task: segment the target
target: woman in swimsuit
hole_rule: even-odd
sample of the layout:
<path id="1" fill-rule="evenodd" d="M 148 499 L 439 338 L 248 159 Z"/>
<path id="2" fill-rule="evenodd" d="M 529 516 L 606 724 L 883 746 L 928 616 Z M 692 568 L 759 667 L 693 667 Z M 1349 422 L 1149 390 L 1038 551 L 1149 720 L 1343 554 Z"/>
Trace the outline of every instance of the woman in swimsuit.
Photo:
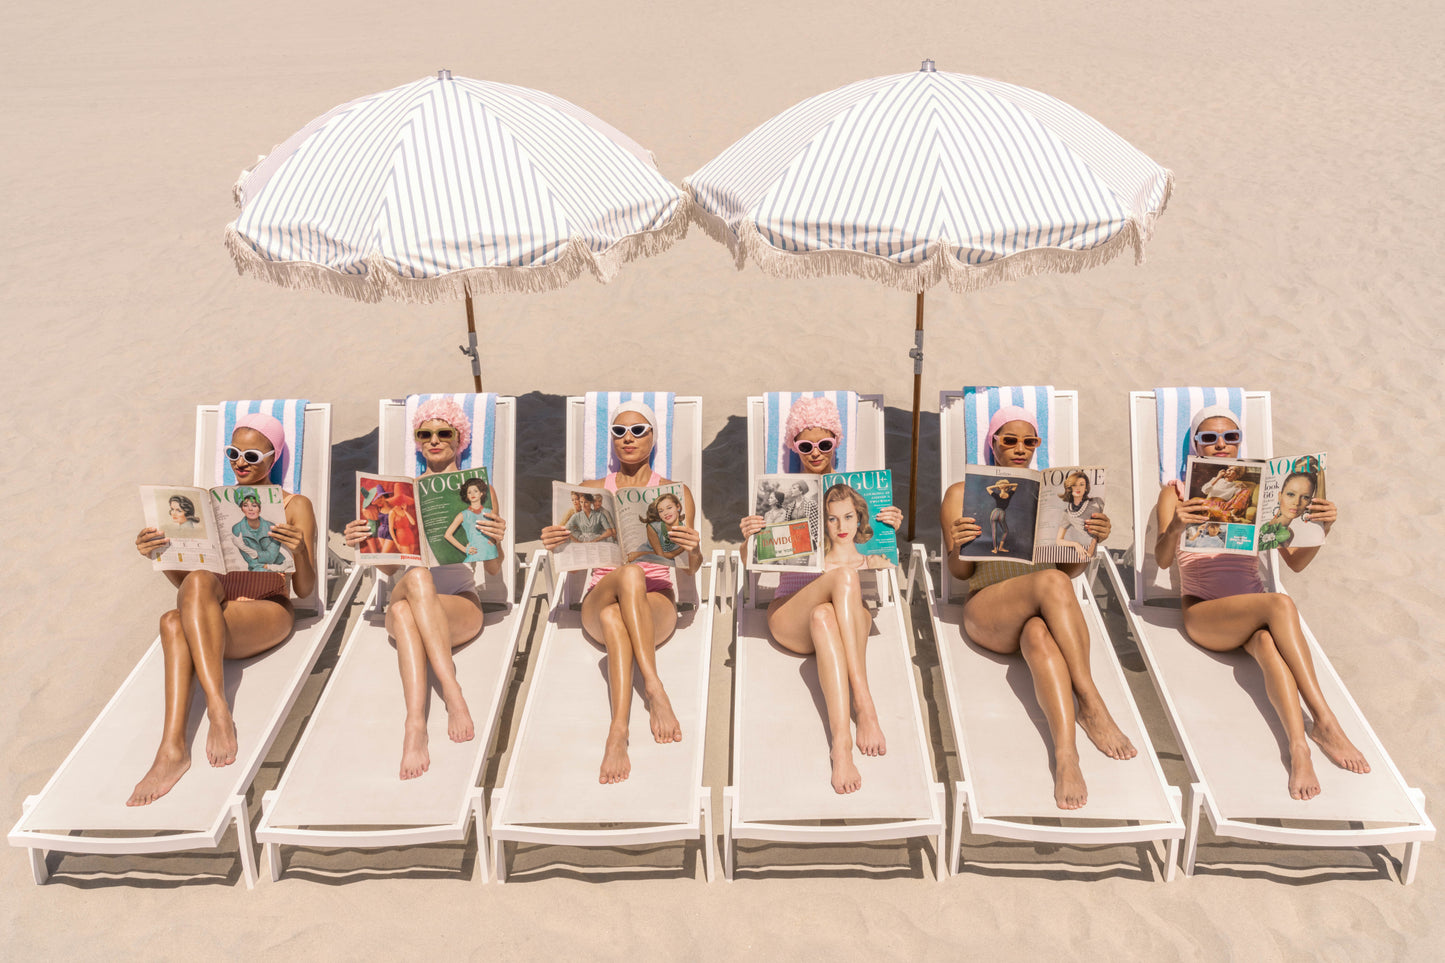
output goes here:
<path id="1" fill-rule="evenodd" d="M 866 671 L 866 644 L 873 618 L 863 601 L 859 570 L 870 557 L 858 554 L 855 547 L 850 556 L 842 552 L 835 560 L 825 559 L 825 572 L 818 574 L 784 572 L 768 612 L 768 626 L 775 641 L 794 653 L 817 656 L 819 678 L 826 705 L 830 735 L 831 782 L 836 793 L 852 793 L 861 788 L 862 778 L 853 757 L 854 735 L 850 720 L 850 705 L 856 724 L 856 746 L 865 756 L 885 755 L 886 743 L 868 683 Z M 824 398 L 803 398 L 793 404 L 788 413 L 784 431 L 806 474 L 823 475 L 833 470 L 835 454 L 842 441 L 841 420 L 836 405 Z M 892 505 L 880 511 L 874 519 L 896 529 L 902 522 L 902 512 Z M 745 539 L 757 534 L 764 525 L 762 516 L 751 515 L 741 519 L 740 528 Z"/>
<path id="2" fill-rule="evenodd" d="M 177 589 L 177 606 L 159 619 L 165 671 L 163 732 L 153 765 L 136 786 L 126 805 L 148 805 L 167 793 L 188 770 L 191 759 L 186 735 L 192 680 L 198 680 L 206 698 L 209 727 L 206 744 L 207 762 L 217 767 L 233 764 L 237 754 L 236 730 L 225 693 L 223 660 L 247 658 L 277 646 L 289 636 L 295 620 L 286 576 L 276 572 L 238 572 L 221 575 L 205 571 L 165 571 L 165 575 Z M 273 466 L 283 479 L 289 461 L 282 422 L 265 414 L 239 416 L 226 451 L 238 485 L 269 485 Z M 310 595 L 317 585 L 314 552 L 316 522 L 312 505 L 305 495 L 286 493 L 284 503 L 286 524 L 273 526 L 268 535 L 291 552 L 296 566 L 288 585 L 298 598 Z M 164 550 L 170 540 L 158 528 L 142 528 L 134 544 L 141 555 L 149 558 Z"/>
<path id="3" fill-rule="evenodd" d="M 1254 555 L 1200 553 L 1178 548 L 1180 532 L 1209 519 L 1204 498 L 1181 499 L 1181 488 L 1169 483 L 1162 488 L 1156 506 L 1159 534 L 1153 551 L 1159 568 L 1167 568 L 1178 561 L 1184 629 L 1194 643 L 1213 651 L 1231 651 L 1242 647 L 1258 662 L 1264 674 L 1268 696 L 1287 734 L 1290 758 L 1288 789 L 1292 798 L 1306 800 L 1321 793 L 1307 737 L 1312 738 L 1335 765 L 1355 773 L 1370 771 L 1362 753 L 1348 740 L 1321 692 L 1297 610 L 1288 594 L 1266 592 L 1259 576 L 1258 560 Z M 1193 454 L 1204 457 L 1237 458 L 1243 435 L 1230 409 L 1211 405 L 1193 416 L 1190 432 Z M 1281 547 L 1278 554 L 1293 571 L 1302 571 L 1318 553 L 1318 548 Z M 1327 530 L 1337 518 L 1336 505 L 1321 498 L 1310 502 L 1311 519 Z M 1307 734 L 1300 706 L 1302 697 L 1315 722 Z"/>
<path id="4" fill-rule="evenodd" d="M 586 634 L 604 645 L 607 655 L 611 719 L 599 773 L 600 784 L 622 783 L 630 774 L 628 743 L 634 661 L 642 676 L 652 735 L 657 743 L 681 742 L 682 732 L 656 668 L 656 648 L 670 637 L 676 625 L 677 615 L 671 567 L 640 561 L 612 569 L 593 569 L 582 605 L 582 622 Z M 602 479 L 583 481 L 582 486 L 614 491 L 622 487 L 651 487 L 673 483 L 651 468 L 657 417 L 648 405 L 625 401 L 613 410 L 611 425 L 613 452 L 619 467 Z M 697 572 L 703 561 L 698 530 L 680 523 L 670 530 L 670 538 L 686 552 L 687 564 L 681 568 L 689 574 Z M 549 525 L 541 530 L 542 545 L 551 551 L 563 546 L 573 535 L 565 526 Z M 683 487 L 684 516 L 694 518 L 695 507 L 690 489 Z"/>
<path id="5" fill-rule="evenodd" d="M 403 747 L 399 773 L 400 779 L 414 779 L 427 771 L 430 763 L 426 717 L 428 694 L 428 668 L 436 676 L 448 718 L 448 737 L 454 742 L 467 742 L 475 737 L 474 723 L 456 676 L 452 650 L 476 638 L 483 627 L 483 615 L 471 565 L 460 563 L 433 567 L 409 566 L 392 584 L 385 616 L 387 630 L 396 645 L 405 706 Z M 423 476 L 458 470 L 458 458 L 469 446 L 472 425 L 462 406 L 450 399 L 436 398 L 421 403 L 412 420 L 414 438 L 426 466 Z M 506 528 L 495 489 L 490 494 L 493 510 L 484 512 L 476 523 L 481 534 L 502 546 Z M 347 545 L 354 547 L 368 539 L 368 522 L 362 518 L 348 523 L 344 530 Z M 501 550 L 482 564 L 488 575 L 500 573 L 503 559 Z M 379 566 L 383 574 L 395 574 L 399 566 Z"/>
<path id="6" fill-rule="evenodd" d="M 990 651 L 1004 655 L 1021 653 L 1032 675 L 1035 695 L 1046 717 L 1054 752 L 1054 798 L 1059 809 L 1074 810 L 1087 804 L 1087 789 L 1080 766 L 1075 731 L 1076 720 L 1097 749 L 1116 761 L 1133 758 L 1138 751 L 1116 725 L 1092 678 L 1089 660 L 1090 637 L 1070 579 L 1082 572 L 1086 563 L 1024 564 L 989 560 L 976 562 L 959 558 L 959 548 L 981 536 L 982 529 L 973 517 L 963 516 L 964 482 L 949 486 L 941 503 L 940 518 L 948 568 L 954 577 L 969 582 L 970 591 L 962 612 L 967 638 Z M 1028 468 L 1041 441 L 1033 415 L 1021 407 L 1003 407 L 989 424 L 986 461 L 1004 467 Z M 1103 542 L 1112 530 L 1107 515 L 1095 511 L 1083 524 L 1093 540 Z"/>

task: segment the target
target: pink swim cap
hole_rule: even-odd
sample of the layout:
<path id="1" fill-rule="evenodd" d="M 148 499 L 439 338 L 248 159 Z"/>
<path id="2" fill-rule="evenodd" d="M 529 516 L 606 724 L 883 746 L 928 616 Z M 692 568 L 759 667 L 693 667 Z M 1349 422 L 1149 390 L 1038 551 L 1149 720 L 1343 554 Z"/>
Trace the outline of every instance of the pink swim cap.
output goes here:
<path id="1" fill-rule="evenodd" d="M 458 442 L 456 450 L 458 456 L 467 449 L 470 440 L 471 426 L 470 420 L 461 405 L 449 398 L 434 398 L 421 403 L 418 407 L 412 422 L 413 433 L 426 422 L 436 420 L 446 422 L 458 432 Z"/>
<path id="2" fill-rule="evenodd" d="M 285 432 L 282 422 L 273 416 L 262 413 L 251 413 L 237 417 L 233 431 L 244 428 L 256 431 L 263 435 L 271 445 L 276 454 L 271 463 L 269 478 L 274 483 L 282 483 L 287 476 L 290 459 L 289 449 L 286 443 Z M 233 444 L 233 439 L 227 439 L 226 445 Z"/>
<path id="3" fill-rule="evenodd" d="M 993 443 L 994 437 L 1003 426 L 1014 421 L 1023 421 L 1029 424 L 1037 435 L 1039 431 L 1036 417 L 1026 409 L 1019 406 L 1007 406 L 998 410 L 990 420 L 987 436 L 984 441 L 985 464 L 996 465 L 994 454 Z"/>
<path id="4" fill-rule="evenodd" d="M 784 439 L 789 448 L 795 449 L 795 440 L 800 433 L 809 428 L 820 428 L 831 433 L 836 441 L 841 443 L 843 434 L 838 408 L 832 400 L 825 398 L 801 398 L 791 406 L 788 413 L 784 431 Z"/>

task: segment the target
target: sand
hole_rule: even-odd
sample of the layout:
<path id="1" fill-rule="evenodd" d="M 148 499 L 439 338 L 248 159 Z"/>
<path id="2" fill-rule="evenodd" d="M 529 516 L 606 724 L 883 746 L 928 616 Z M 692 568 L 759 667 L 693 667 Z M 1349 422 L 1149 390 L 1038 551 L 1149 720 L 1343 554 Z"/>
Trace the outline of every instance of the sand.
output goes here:
<path id="1" fill-rule="evenodd" d="M 1163 384 L 1233 383 L 1273 390 L 1277 449 L 1331 452 L 1330 493 L 1343 515 L 1319 561 L 1288 583 L 1401 771 L 1432 800 L 1442 795 L 1440 644 L 1443 456 L 1432 423 L 1442 365 L 1441 180 L 1441 14 L 1436 4 L 973 4 L 757 3 L 447 5 L 262 3 L 246 5 L 12 4 L 0 34 L 5 150 L 0 161 L 0 303 L 9 358 L 0 428 L 0 486 L 7 510 L 0 679 L 0 813 L 10 826 L 148 645 L 171 593 L 135 554 L 136 485 L 189 479 L 194 405 L 226 398 L 303 396 L 333 403 L 338 476 L 374 464 L 376 398 L 467 387 L 460 305 L 366 305 L 237 277 L 220 240 L 237 171 L 331 105 L 448 67 L 457 73 L 546 89 L 586 107 L 653 150 L 664 173 L 678 181 L 756 124 L 802 98 L 860 78 L 915 69 L 919 60 L 1039 88 L 1088 111 L 1177 173 L 1178 186 L 1143 267 L 1122 261 L 1084 275 L 1030 279 L 969 295 L 931 294 L 924 399 L 967 383 L 1048 383 L 1081 389 L 1086 457 L 1121 469 L 1128 463 L 1126 391 Z M 1041 956 L 1432 958 L 1439 954 L 1444 879 L 1437 845 L 1426 845 L 1415 885 L 1398 885 L 1400 849 L 1294 850 L 1217 841 L 1206 833 L 1199 876 L 1159 883 L 1134 847 L 1079 852 L 974 839 L 972 869 L 936 885 L 927 848 L 882 846 L 827 854 L 845 864 L 803 871 L 815 853 L 752 850 L 739 882 L 704 886 L 696 859 L 671 846 L 645 854 L 526 850 L 505 887 L 470 882 L 473 848 L 297 855 L 290 878 L 245 891 L 231 840 L 217 855 L 52 858 L 53 883 L 34 887 L 23 850 L 0 857 L 0 939 L 13 959 L 45 955 L 288 957 L 530 957 Z M 632 265 L 608 287 L 584 278 L 556 294 L 490 297 L 478 303 L 489 388 L 521 397 L 520 538 L 536 537 L 547 478 L 561 474 L 560 399 L 594 386 L 662 386 L 706 397 L 708 546 L 736 546 L 744 475 L 725 450 L 741 438 L 745 395 L 776 387 L 847 386 L 888 396 L 891 466 L 904 477 L 913 298 L 857 279 L 784 281 L 733 268 L 724 250 L 697 230 L 663 256 Z M 718 793 L 727 780 L 727 671 L 716 671 L 706 777 Z M 936 419 L 925 421 L 919 534 L 936 545 Z M 1186 779 L 1146 679 L 1130 672 L 1172 781 Z M 590 364 L 556 364 L 544 346 L 586 336 Z M 941 776 L 957 777 L 945 715 L 933 700 Z M 1111 489 L 1115 547 L 1128 544 L 1127 491 Z M 294 716 L 256 785 L 271 786 L 297 728 Z M 917 609 L 921 671 L 934 676 L 932 639 Z M 718 619 L 715 656 L 721 667 L 728 626 Z"/>

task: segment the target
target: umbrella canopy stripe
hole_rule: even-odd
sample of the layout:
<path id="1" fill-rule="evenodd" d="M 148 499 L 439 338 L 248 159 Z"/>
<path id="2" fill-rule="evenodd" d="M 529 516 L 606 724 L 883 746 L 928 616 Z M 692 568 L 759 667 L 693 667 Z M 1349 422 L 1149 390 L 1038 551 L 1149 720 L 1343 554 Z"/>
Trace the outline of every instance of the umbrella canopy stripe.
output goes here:
<path id="1" fill-rule="evenodd" d="M 435 300 L 483 290 L 539 290 L 562 285 L 587 268 L 606 281 L 625 260 L 660 251 L 685 232 L 688 200 L 654 168 L 649 152 L 581 109 L 553 96 L 515 86 L 440 75 L 349 102 L 315 119 L 243 176 L 234 192 L 242 213 L 227 229 L 227 243 L 240 271 L 260 274 L 282 285 L 320 287 L 368 301 L 387 296 L 413 300 Z"/>

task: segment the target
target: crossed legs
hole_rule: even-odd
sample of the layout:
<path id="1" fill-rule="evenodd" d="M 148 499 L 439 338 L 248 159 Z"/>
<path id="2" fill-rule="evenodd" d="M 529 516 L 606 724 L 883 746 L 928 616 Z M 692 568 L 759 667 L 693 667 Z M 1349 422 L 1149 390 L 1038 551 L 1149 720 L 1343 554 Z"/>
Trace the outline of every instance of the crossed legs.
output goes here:
<path id="1" fill-rule="evenodd" d="M 1076 720 L 1098 749 L 1111 758 L 1122 760 L 1134 757 L 1138 752 L 1114 722 L 1093 680 L 1089 663 L 1089 633 L 1069 577 L 1057 569 L 1046 569 L 985 587 L 970 596 L 963 609 L 965 630 L 972 641 L 994 652 L 1006 655 L 1021 651 L 1033 678 L 1035 694 L 1049 726 L 1054 752 L 1055 800 L 1060 809 L 1080 809 L 1087 801 L 1087 791 L 1080 765 L 1074 729 Z"/>
<path id="2" fill-rule="evenodd" d="M 630 776 L 630 760 L 627 753 L 634 662 L 642 678 L 652 734 L 658 744 L 682 741 L 681 729 L 656 668 L 656 648 L 670 637 L 678 621 L 674 600 L 660 592 L 648 592 L 644 572 L 637 564 L 627 564 L 605 575 L 584 597 L 582 605 L 582 625 L 589 636 L 602 642 L 607 652 L 611 719 L 598 780 L 604 784 L 621 782 Z"/>
<path id="3" fill-rule="evenodd" d="M 886 753 L 886 743 L 868 683 L 866 671 L 866 644 L 873 619 L 864 604 L 859 573 L 850 567 L 827 571 L 792 595 L 773 601 L 768 610 L 768 626 L 776 642 L 795 653 L 816 655 L 818 674 L 827 710 L 831 744 L 832 784 L 837 793 L 851 793 L 861 788 L 861 777 L 853 758 L 853 732 L 850 723 L 850 707 L 857 720 L 857 747 L 863 754 L 875 756 Z"/>
<path id="4" fill-rule="evenodd" d="M 467 595 L 438 595 L 430 569 L 414 566 L 399 577 L 392 590 L 386 614 L 386 628 L 396 644 L 406 712 L 400 779 L 416 778 L 427 771 L 430 762 L 426 722 L 428 699 L 428 668 L 436 676 L 448 717 L 448 735 L 453 742 L 465 742 L 475 738 L 474 724 L 457 678 L 452 651 L 477 636 L 482 629 L 483 615 L 477 598 Z"/>
<path id="5" fill-rule="evenodd" d="M 1259 663 L 1264 675 L 1267 694 L 1287 734 L 1290 758 L 1289 792 L 1292 798 L 1309 800 L 1321 792 L 1306 736 L 1311 737 L 1334 764 L 1355 773 L 1369 773 L 1369 766 L 1362 753 L 1348 740 L 1321 692 L 1296 607 L 1288 595 L 1277 593 L 1253 593 L 1203 601 L 1185 601 L 1184 628 L 1193 642 L 1213 651 L 1229 651 L 1242 647 Z M 1315 723 L 1307 734 L 1300 705 L 1302 697 Z"/>
<path id="6" fill-rule="evenodd" d="M 153 764 L 126 801 L 128 806 L 148 805 L 167 793 L 190 767 L 190 752 L 186 736 L 192 680 L 198 680 L 206 699 L 209 728 L 206 747 L 207 759 L 213 767 L 233 764 L 237 753 L 236 732 L 224 686 L 224 660 L 254 656 L 283 642 L 290 633 L 295 619 L 289 602 L 274 599 L 226 601 L 221 579 L 211 572 L 199 571 L 188 573 L 177 588 L 177 608 L 166 612 L 159 621 L 165 673 L 163 734 Z"/>

